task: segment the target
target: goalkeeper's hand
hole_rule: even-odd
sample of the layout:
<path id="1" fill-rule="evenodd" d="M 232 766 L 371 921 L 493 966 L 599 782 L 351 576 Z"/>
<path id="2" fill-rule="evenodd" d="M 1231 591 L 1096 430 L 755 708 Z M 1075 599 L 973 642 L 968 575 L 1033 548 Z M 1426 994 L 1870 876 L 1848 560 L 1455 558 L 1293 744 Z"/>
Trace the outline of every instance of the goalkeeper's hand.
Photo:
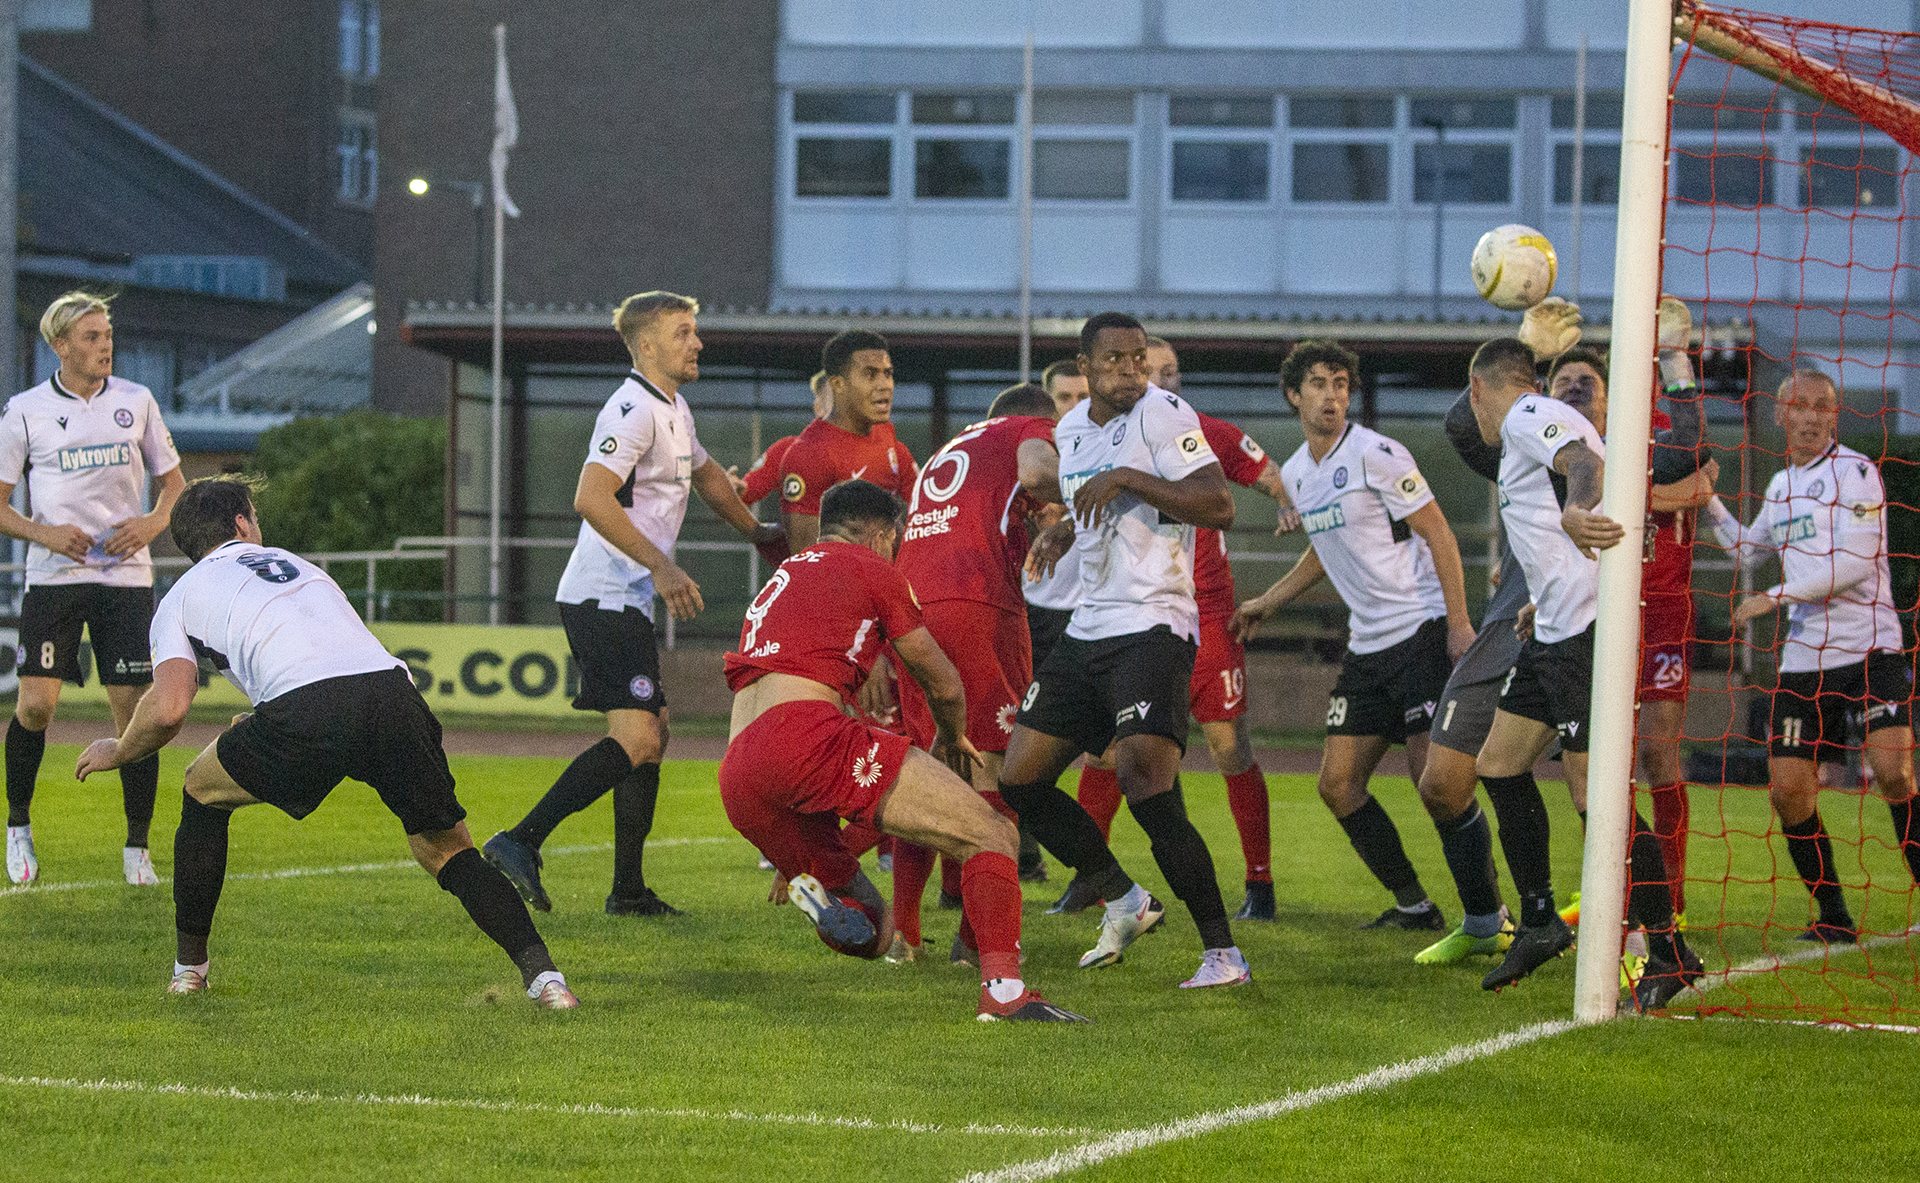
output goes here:
<path id="1" fill-rule="evenodd" d="M 1548 297 L 1526 311 L 1518 337 L 1533 353 L 1537 361 L 1550 361 L 1570 349 L 1580 342 L 1582 317 L 1577 305 L 1557 297 Z"/>
<path id="2" fill-rule="evenodd" d="M 1658 307 L 1658 347 L 1660 351 L 1687 351 L 1691 342 L 1693 324 L 1688 306 L 1681 300 L 1670 295 L 1662 295 Z"/>

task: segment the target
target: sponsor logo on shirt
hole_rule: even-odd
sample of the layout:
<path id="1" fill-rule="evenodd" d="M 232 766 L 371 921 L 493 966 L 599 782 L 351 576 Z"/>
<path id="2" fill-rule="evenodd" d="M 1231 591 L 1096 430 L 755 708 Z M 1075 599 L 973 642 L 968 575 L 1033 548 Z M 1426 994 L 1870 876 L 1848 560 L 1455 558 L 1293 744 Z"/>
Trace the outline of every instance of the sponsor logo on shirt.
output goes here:
<path id="1" fill-rule="evenodd" d="M 960 506 L 948 506 L 940 509 L 921 512 L 910 517 L 903 541 L 910 541 L 935 535 L 950 533 L 952 529 L 952 519 L 959 513 Z"/>
<path id="2" fill-rule="evenodd" d="M 760 658 L 770 656 L 780 652 L 781 646 L 778 641 L 771 641 L 752 650 L 747 656 L 754 658 Z"/>
<path id="3" fill-rule="evenodd" d="M 1017 711 L 1015 704 L 1008 703 L 1002 706 L 996 713 L 996 726 L 1005 734 L 1011 735 Z"/>
<path id="4" fill-rule="evenodd" d="M 1342 505 L 1337 502 L 1321 509 L 1308 511 L 1301 515 L 1302 524 L 1309 536 L 1342 527 L 1346 524 Z"/>
<path id="5" fill-rule="evenodd" d="M 1110 470 L 1114 465 L 1106 464 L 1094 469 L 1062 475 L 1060 481 L 1063 497 L 1067 502 L 1071 502 L 1081 487 L 1101 472 Z"/>
<path id="6" fill-rule="evenodd" d="M 1813 514 L 1803 514 L 1783 523 L 1777 523 L 1772 528 L 1774 546 L 1781 547 L 1796 542 L 1810 540 L 1816 538 L 1818 533 Z"/>
<path id="7" fill-rule="evenodd" d="M 129 428 L 133 425 L 134 417 L 131 411 L 125 408 L 115 410 L 113 417 L 116 424 L 123 428 Z"/>
<path id="8" fill-rule="evenodd" d="M 854 761 L 851 772 L 852 779 L 863 788 L 872 788 L 879 780 L 884 770 L 878 757 L 880 744 L 877 740 L 865 755 L 859 757 Z"/>
<path id="9" fill-rule="evenodd" d="M 61 472 L 73 472 L 115 466 L 123 466 L 131 463 L 132 453 L 131 445 L 124 442 L 94 446 L 77 446 L 58 449 L 57 455 Z"/>

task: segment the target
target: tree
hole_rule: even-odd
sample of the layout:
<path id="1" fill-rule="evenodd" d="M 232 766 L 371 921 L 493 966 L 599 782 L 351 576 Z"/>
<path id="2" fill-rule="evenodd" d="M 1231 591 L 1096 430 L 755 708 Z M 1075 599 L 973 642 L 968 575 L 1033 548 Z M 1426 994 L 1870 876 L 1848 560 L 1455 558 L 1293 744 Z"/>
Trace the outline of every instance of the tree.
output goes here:
<path id="1" fill-rule="evenodd" d="M 444 530 L 446 426 L 444 420 L 403 418 L 372 411 L 357 411 L 339 416 L 300 418 L 262 433 L 248 470 L 268 480 L 256 502 L 267 541 L 302 554 L 390 548 L 399 536 L 440 535 Z M 382 562 L 377 576 L 387 619 L 440 620 L 443 564 L 438 561 Z M 363 584 L 344 570 L 335 573 L 355 600 Z"/>

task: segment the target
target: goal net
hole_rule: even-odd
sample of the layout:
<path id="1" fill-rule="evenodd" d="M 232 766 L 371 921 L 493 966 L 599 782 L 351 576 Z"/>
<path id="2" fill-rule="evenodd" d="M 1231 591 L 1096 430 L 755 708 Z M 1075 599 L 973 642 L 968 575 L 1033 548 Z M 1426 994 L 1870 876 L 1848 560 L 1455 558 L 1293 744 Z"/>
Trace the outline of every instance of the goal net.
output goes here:
<path id="1" fill-rule="evenodd" d="M 1825 375 L 1839 391 L 1838 443 L 1864 454 L 1885 486 L 1884 559 L 1826 603 L 1890 593 L 1900 621 L 1900 709 L 1912 695 L 1913 613 L 1920 577 L 1920 292 L 1913 275 L 1918 236 L 1905 193 L 1920 137 L 1920 37 L 1683 2 L 1676 11 L 1662 288 L 1691 304 L 1697 327 L 1694 364 L 1702 374 L 1722 502 L 1744 524 L 1786 499 L 1775 477 L 1801 456 L 1776 418 L 1782 384 L 1803 370 Z M 1914 877 L 1920 846 L 1903 849 L 1879 770 L 1914 765 L 1881 680 L 1864 689 L 1835 670 L 1795 678 L 1791 639 L 1819 648 L 1822 667 L 1860 661 L 1823 611 L 1767 611 L 1748 624 L 1733 623 L 1739 603 L 1784 581 L 1779 554 L 1743 571 L 1716 545 L 1707 507 L 1679 515 L 1694 545 L 1693 619 L 1688 638 L 1691 683 L 1675 753 L 1687 788 L 1649 793 L 1643 776 L 1637 804 L 1660 833 L 1690 942 L 1708 964 L 1700 990 L 1677 998 L 1673 1010 L 1855 1024 L 1912 1025 L 1920 1021 L 1920 942 Z M 1818 738 L 1793 751 L 1818 771 L 1817 813 L 1826 846 L 1780 789 L 1790 779 L 1781 744 L 1809 726 L 1802 717 L 1780 721 L 1776 699 L 1793 698 L 1804 717 L 1809 693 L 1847 697 Z M 1828 553 L 1778 504 L 1770 540 L 1775 548 Z M 1793 513 L 1822 500 L 1818 463 L 1793 470 Z M 1667 740 L 1643 706 L 1638 729 L 1643 754 Z M 1843 519 L 1877 512 L 1852 491 L 1830 511 Z M 1852 928 L 1836 922 L 1835 892 Z M 1898 755 L 1873 751 L 1898 737 Z"/>

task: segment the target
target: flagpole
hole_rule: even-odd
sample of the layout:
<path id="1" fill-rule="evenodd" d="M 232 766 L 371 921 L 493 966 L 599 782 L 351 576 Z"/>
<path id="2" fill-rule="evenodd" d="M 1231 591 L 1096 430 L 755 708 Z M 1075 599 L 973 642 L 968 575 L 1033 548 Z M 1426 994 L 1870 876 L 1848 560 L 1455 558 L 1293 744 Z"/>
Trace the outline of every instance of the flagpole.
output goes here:
<path id="1" fill-rule="evenodd" d="M 1019 236 L 1020 264 L 1019 312 L 1020 325 L 1019 356 L 1020 382 L 1031 381 L 1032 333 L 1033 136 L 1033 81 L 1034 39 L 1030 25 L 1024 45 L 1020 131 L 1021 141 Z"/>
<path id="2" fill-rule="evenodd" d="M 492 178 L 493 216 L 493 275 L 491 365 L 491 476 L 489 519 L 489 625 L 501 624 L 502 582 L 502 539 L 501 535 L 504 296 L 504 218 L 520 214 L 506 191 L 505 178 L 509 150 L 517 143 L 517 114 L 511 94 L 505 51 L 505 24 L 497 24 L 494 29 L 496 48 L 495 105 L 495 132 L 490 161 Z"/>

